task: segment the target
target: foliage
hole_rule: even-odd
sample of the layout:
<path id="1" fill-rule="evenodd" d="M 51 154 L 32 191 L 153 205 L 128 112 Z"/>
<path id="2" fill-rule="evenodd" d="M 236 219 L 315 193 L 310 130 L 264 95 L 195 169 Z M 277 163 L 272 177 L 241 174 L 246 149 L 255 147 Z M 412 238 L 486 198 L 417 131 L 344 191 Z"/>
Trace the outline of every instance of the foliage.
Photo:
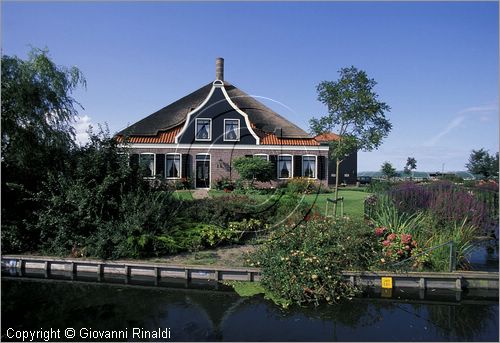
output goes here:
<path id="1" fill-rule="evenodd" d="M 317 185 L 315 181 L 309 178 L 303 177 L 294 177 L 286 182 L 286 191 L 290 193 L 297 194 L 307 194 L 316 193 L 319 191 Z"/>
<path id="2" fill-rule="evenodd" d="M 394 177 L 397 176 L 396 170 L 390 162 L 386 161 L 382 164 L 381 169 L 381 171 L 384 176 L 389 180 Z"/>
<path id="3" fill-rule="evenodd" d="M 118 147 L 116 141 L 102 130 L 96 134 L 90 131 L 90 142 L 73 153 L 70 159 L 66 160 L 69 169 L 64 173 L 49 173 L 41 191 L 36 194 L 35 200 L 42 205 L 35 213 L 39 220 L 28 226 L 30 230 L 37 233 L 39 237 L 39 247 L 43 252 L 62 255 L 74 248 L 83 249 L 88 255 L 106 258 L 114 258 L 127 256 L 138 257 L 147 254 L 158 254 L 170 249 L 166 241 L 156 237 L 163 237 L 169 228 L 169 217 L 175 216 L 176 208 L 170 191 L 161 188 L 153 188 L 143 181 L 138 170 L 129 167 L 127 158 Z"/>
<path id="4" fill-rule="evenodd" d="M 275 178 L 273 164 L 269 161 L 260 158 L 256 158 L 246 157 L 242 156 L 233 160 L 233 165 L 236 170 L 239 174 L 242 179 L 250 181 L 253 185 L 253 181 L 268 182 Z"/>
<path id="5" fill-rule="evenodd" d="M 414 169 L 415 170 L 417 167 L 417 162 L 415 158 L 413 157 L 408 157 L 407 160 L 406 164 L 404 168 L 404 173 L 408 175 L 410 175 Z"/>
<path id="6" fill-rule="evenodd" d="M 350 283 L 341 276 L 341 271 L 348 269 L 368 269 L 378 255 L 377 245 L 370 228 L 361 221 L 342 219 L 339 220 L 318 220 L 295 226 L 284 226 L 271 233 L 269 239 L 255 254 L 253 264 L 261 266 L 262 276 L 262 284 L 266 289 L 278 297 L 297 304 L 326 302 L 333 303 L 351 297 L 358 292 Z"/>
<path id="7" fill-rule="evenodd" d="M 407 260 L 411 263 L 406 267 L 420 268 L 427 268 L 434 271 L 448 271 L 449 249 L 447 245 L 427 252 L 428 250 L 453 240 L 456 251 L 456 257 L 459 265 L 463 267 L 467 265 L 466 254 L 471 247 L 474 239 L 478 232 L 478 228 L 470 223 L 467 213 L 461 213 L 461 219 L 451 220 L 443 220 L 441 211 L 434 212 L 432 207 L 427 207 L 426 201 L 432 204 L 432 193 L 423 195 L 420 189 L 412 186 L 407 194 L 416 195 L 416 199 L 411 199 L 402 207 L 397 206 L 404 204 L 404 201 L 400 203 L 394 201 L 389 197 L 378 197 L 374 203 L 374 210 L 371 216 L 373 222 L 376 227 L 375 232 L 376 236 L 380 237 L 380 242 L 385 256 L 381 264 L 390 269 L 392 263 L 414 256 L 420 255 L 414 259 Z M 449 202 L 453 204 L 455 199 L 448 194 L 440 194 L 445 199 L 453 199 Z M 403 237 L 407 242 L 410 236 L 412 244 L 404 244 Z M 410 206 L 415 206 L 415 212 L 408 212 L 413 208 Z"/>
<path id="8" fill-rule="evenodd" d="M 388 194 L 400 212 L 413 213 L 420 211 L 426 211 L 437 219 L 438 224 L 446 225 L 447 223 L 460 222 L 466 218 L 468 223 L 478 228 L 483 228 L 491 220 L 486 205 L 475 196 L 474 193 L 448 182 L 442 181 L 426 185 L 422 184 L 404 183 L 394 186 Z"/>
<path id="9" fill-rule="evenodd" d="M 218 190 L 227 190 L 231 191 L 235 189 L 235 184 L 233 181 L 226 177 L 223 177 L 217 180 L 216 179 L 215 188 Z"/>
<path id="10" fill-rule="evenodd" d="M 1 91 L 2 95 L 1 112 L 2 141 L 1 145 L 2 203 L 2 248 L 8 251 L 32 250 L 39 240 L 38 233 L 28 230 L 27 225 L 38 220 L 34 213 L 40 206 L 34 198 L 48 172 L 64 172 L 66 165 L 64 161 L 70 154 L 75 145 L 73 141 L 74 131 L 71 125 L 77 113 L 78 102 L 70 95 L 79 86 L 85 86 L 85 80 L 81 72 L 76 67 L 70 68 L 57 66 L 50 58 L 46 50 L 33 49 L 29 52 L 27 60 L 22 60 L 17 57 L 3 55 L 1 66 Z"/>
<path id="11" fill-rule="evenodd" d="M 388 135 L 392 127 L 391 123 L 385 118 L 385 112 L 390 111 L 390 107 L 384 102 L 379 101 L 374 89 L 377 83 L 374 79 L 370 79 L 364 71 L 351 67 L 343 68 L 339 71 L 340 77 L 338 81 L 321 81 L 317 87 L 318 100 L 326 105 L 328 113 L 319 119 L 311 118 L 310 123 L 311 131 L 317 135 L 335 131 L 338 135 L 338 139 L 330 144 L 330 158 L 336 159 L 336 175 L 339 175 L 339 167 L 345 157 L 356 150 L 370 151 L 377 148 L 382 144 L 382 140 Z M 338 198 L 338 178 L 336 178 L 335 193 L 335 199 Z"/>
<path id="12" fill-rule="evenodd" d="M 499 172 L 499 154 L 497 151 L 496 155 L 490 155 L 488 151 L 481 148 L 482 149 L 476 150 L 472 150 L 468 162 L 465 166 L 470 173 L 477 175 L 481 175 L 484 179 L 493 178 L 498 178 Z"/>

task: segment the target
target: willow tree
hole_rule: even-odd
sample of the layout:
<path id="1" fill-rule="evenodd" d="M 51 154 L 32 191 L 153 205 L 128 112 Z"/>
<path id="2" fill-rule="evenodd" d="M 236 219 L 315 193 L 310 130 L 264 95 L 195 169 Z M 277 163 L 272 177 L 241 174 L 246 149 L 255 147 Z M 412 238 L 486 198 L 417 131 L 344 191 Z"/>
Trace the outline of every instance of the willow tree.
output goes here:
<path id="1" fill-rule="evenodd" d="M 342 68 L 339 72 L 340 76 L 337 81 L 321 81 L 317 87 L 318 98 L 327 108 L 327 114 L 319 118 L 311 118 L 310 123 L 311 131 L 317 135 L 330 132 L 336 132 L 339 136 L 337 140 L 330 142 L 330 150 L 329 157 L 336 160 L 335 200 L 338 200 L 339 169 L 342 162 L 350 153 L 357 150 L 370 151 L 378 148 L 393 126 L 385 117 L 385 113 L 390 111 L 390 107 L 384 102 L 378 100 L 378 96 L 373 89 L 377 84 L 375 80 L 369 78 L 365 72 L 352 66 L 348 68 Z M 336 202 L 333 210 L 336 214 Z"/>

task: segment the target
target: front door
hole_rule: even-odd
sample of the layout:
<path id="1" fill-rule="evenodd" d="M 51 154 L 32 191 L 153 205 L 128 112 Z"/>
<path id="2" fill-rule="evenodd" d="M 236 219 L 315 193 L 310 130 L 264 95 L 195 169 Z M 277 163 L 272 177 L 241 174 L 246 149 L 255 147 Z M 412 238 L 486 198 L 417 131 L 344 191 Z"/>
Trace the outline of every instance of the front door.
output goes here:
<path id="1" fill-rule="evenodd" d="M 210 186 L 210 160 L 208 155 L 202 155 L 196 157 L 196 188 L 209 188 Z"/>

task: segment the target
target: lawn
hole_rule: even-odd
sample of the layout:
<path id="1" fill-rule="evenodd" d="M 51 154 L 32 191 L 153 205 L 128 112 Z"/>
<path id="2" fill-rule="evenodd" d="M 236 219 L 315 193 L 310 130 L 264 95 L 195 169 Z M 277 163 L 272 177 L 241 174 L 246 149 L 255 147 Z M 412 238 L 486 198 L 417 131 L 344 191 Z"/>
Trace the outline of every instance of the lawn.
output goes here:
<path id="1" fill-rule="evenodd" d="M 357 190 L 351 190 L 339 189 L 339 197 L 344 197 L 344 215 L 352 217 L 356 217 L 360 218 L 363 217 L 364 209 L 364 199 L 371 194 Z M 314 204 L 320 212 L 321 214 L 325 214 L 327 199 L 328 198 L 334 199 L 334 193 L 330 193 L 328 194 L 307 194 L 302 197 L 303 201 L 310 205 Z M 252 194 L 250 196 L 260 202 L 267 200 L 274 195 L 268 195 Z M 229 194 L 222 191 L 210 190 L 209 195 L 213 197 L 220 196 Z M 329 203 L 329 214 L 333 205 L 333 204 Z M 340 214 L 340 206 L 337 213 Z"/>

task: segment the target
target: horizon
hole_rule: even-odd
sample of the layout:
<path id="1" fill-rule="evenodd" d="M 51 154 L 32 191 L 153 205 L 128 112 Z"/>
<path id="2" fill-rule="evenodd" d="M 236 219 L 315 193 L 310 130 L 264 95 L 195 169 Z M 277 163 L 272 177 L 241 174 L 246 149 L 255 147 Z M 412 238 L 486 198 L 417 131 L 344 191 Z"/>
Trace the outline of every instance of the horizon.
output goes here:
<path id="1" fill-rule="evenodd" d="M 30 46 L 49 49 L 51 58 L 58 65 L 79 67 L 87 78 L 87 90 L 78 89 L 73 96 L 85 107 L 76 126 L 78 141 L 85 141 L 87 126 L 107 123 L 113 134 L 215 79 L 215 57 L 225 58 L 225 79 L 309 132 L 308 119 L 324 115 L 327 109 L 317 100 L 316 85 L 323 80 L 338 80 L 338 69 L 352 65 L 364 71 L 378 83 L 374 90 L 392 109 L 387 115 L 394 128 L 378 150 L 358 153 L 358 171 L 376 171 L 387 160 L 400 170 L 410 156 L 417 160 L 417 170 L 456 171 L 464 170 L 471 151 L 484 148 L 494 155 L 498 150 L 498 2 L 396 3 L 381 2 L 367 3 L 328 2 L 324 3 L 134 3 L 125 2 L 103 3 L 3 2 L 2 7 L 2 53 L 26 58 Z"/>

